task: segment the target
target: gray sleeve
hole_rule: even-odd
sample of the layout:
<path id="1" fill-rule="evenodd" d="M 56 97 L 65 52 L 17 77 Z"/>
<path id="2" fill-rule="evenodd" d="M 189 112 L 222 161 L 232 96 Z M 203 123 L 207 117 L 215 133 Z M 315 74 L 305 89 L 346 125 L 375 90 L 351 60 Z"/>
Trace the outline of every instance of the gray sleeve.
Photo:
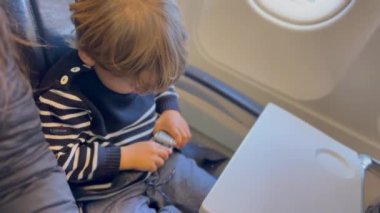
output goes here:
<path id="1" fill-rule="evenodd" d="M 58 166 L 55 158 L 44 139 L 41 129 L 40 119 L 32 97 L 31 90 L 27 85 L 27 83 L 17 71 L 5 73 L 5 83 L 0 86 L 0 212 L 78 212 L 75 202 L 62 170 Z"/>

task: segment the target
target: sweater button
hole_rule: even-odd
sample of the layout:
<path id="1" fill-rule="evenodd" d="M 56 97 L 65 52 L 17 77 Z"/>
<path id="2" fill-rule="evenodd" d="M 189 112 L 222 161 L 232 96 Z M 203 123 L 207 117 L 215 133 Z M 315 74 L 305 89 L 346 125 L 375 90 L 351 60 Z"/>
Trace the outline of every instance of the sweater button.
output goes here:
<path id="1" fill-rule="evenodd" d="M 66 75 L 65 75 L 61 77 L 60 81 L 61 85 L 66 85 L 68 83 L 69 77 Z"/>
<path id="2" fill-rule="evenodd" d="M 73 67 L 72 69 L 71 67 L 71 72 L 75 73 L 80 71 L 81 70 L 80 67 Z"/>

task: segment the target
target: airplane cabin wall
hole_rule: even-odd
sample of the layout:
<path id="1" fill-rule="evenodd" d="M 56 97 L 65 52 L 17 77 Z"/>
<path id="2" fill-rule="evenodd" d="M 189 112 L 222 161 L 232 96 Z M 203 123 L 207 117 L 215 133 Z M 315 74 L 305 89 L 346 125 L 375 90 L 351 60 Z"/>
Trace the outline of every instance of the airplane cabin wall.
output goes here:
<path id="1" fill-rule="evenodd" d="M 262 16 L 260 11 L 254 8 L 251 0 L 190 0 L 178 0 L 183 17 L 190 36 L 189 48 L 190 46 L 189 63 L 204 70 L 262 104 L 273 102 L 285 108 L 323 131 L 337 140 L 361 153 L 366 153 L 380 158 L 380 44 L 380 1 L 374 0 L 359 1 L 351 0 L 348 6 L 336 17 L 327 21 L 311 25 L 288 25 Z"/>

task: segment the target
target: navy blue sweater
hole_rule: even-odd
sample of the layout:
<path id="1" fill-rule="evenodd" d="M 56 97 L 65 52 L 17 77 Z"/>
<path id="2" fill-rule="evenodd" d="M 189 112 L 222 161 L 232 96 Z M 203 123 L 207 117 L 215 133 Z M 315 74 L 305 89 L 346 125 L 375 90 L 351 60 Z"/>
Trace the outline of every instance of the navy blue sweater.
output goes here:
<path id="1" fill-rule="evenodd" d="M 45 136 L 60 165 L 65 170 L 67 178 L 70 183 L 79 184 L 88 188 L 97 189 L 110 188 L 112 180 L 119 174 L 120 154 L 120 147 L 137 142 L 151 139 L 154 126 L 159 114 L 168 109 L 178 110 L 178 95 L 175 91 L 174 86 L 170 87 L 165 92 L 158 94 L 119 94 L 110 90 L 103 85 L 94 71 L 84 65 L 76 50 L 59 61 L 47 74 L 41 85 L 41 92 L 38 98 L 37 103 L 40 109 L 40 115 Z"/>

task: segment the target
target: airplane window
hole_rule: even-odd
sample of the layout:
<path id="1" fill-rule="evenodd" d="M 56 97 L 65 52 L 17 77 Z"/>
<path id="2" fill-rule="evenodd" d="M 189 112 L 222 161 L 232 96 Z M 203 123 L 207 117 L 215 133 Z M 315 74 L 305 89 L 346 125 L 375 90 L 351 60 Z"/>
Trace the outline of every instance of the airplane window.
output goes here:
<path id="1" fill-rule="evenodd" d="M 326 1 L 318 0 L 313 1 L 293 0 L 280 1 L 279 5 L 285 5 L 289 9 L 277 8 L 274 3 L 281 0 L 255 0 L 234 2 L 227 0 L 211 0 L 203 1 L 198 10 L 194 10 L 198 15 L 188 16 L 188 23 L 191 35 L 190 63 L 201 64 L 200 68 L 213 71 L 223 80 L 231 82 L 231 78 L 241 79 L 249 85 L 257 85 L 292 98 L 296 100 L 318 100 L 333 94 L 341 81 L 346 79 L 352 64 L 359 57 L 361 52 L 368 42 L 368 35 L 372 35 L 377 26 L 376 23 L 380 15 L 376 10 L 368 10 L 374 2 L 343 0 Z M 294 22 L 305 24 L 298 24 L 282 21 L 265 11 L 265 19 L 263 9 L 255 10 L 259 7 L 259 3 L 276 12 Z M 302 12 L 302 8 L 311 11 L 309 15 Z M 299 4 L 297 10 L 290 6 Z M 300 13 L 292 15 L 293 10 Z M 334 13 L 338 20 L 333 19 Z M 321 14 L 314 12 L 321 10 Z M 367 19 L 362 18 L 365 13 Z M 269 22 L 268 17 L 273 17 Z M 243 86 L 239 89 L 244 90 Z M 188 10 L 186 14 L 190 14 Z"/>
<path id="2" fill-rule="evenodd" d="M 343 15 L 352 4 L 353 0 L 284 0 L 252 0 L 251 3 L 254 9 L 266 18 L 276 23 L 287 26 L 291 25 L 302 26 L 307 26 L 311 28 L 315 27 L 315 25 L 325 25 L 322 23 L 334 21 L 332 19 L 337 19 Z"/>

